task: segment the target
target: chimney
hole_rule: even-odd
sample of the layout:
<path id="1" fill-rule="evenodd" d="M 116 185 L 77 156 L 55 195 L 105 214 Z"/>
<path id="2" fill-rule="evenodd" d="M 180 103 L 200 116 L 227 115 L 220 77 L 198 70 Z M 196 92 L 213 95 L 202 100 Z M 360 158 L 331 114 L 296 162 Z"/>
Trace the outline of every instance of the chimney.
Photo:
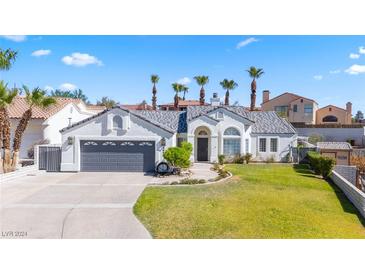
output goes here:
<path id="1" fill-rule="evenodd" d="M 211 105 L 214 106 L 219 106 L 220 104 L 220 98 L 218 97 L 218 93 L 214 92 L 216 93 L 213 93 L 213 96 L 210 101 L 211 101 Z"/>
<path id="2" fill-rule="evenodd" d="M 270 100 L 270 91 L 268 90 L 264 90 L 263 93 L 263 103 L 265 103 Z"/>
<path id="3" fill-rule="evenodd" d="M 352 103 L 351 102 L 347 102 L 346 107 L 346 111 L 350 114 L 352 115 Z"/>

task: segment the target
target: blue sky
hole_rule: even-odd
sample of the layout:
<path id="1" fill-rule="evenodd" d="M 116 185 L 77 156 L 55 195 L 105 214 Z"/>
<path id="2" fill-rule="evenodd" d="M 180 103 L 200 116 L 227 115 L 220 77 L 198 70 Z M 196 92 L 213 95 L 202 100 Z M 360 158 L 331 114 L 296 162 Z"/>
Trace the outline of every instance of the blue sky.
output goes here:
<path id="1" fill-rule="evenodd" d="M 258 81 L 258 103 L 261 103 L 262 90 L 269 89 L 272 97 L 287 91 L 293 92 L 314 99 L 322 106 L 334 104 L 344 108 L 347 101 L 353 102 L 354 112 L 359 109 L 365 112 L 365 47 L 365 36 L 258 36 L 250 35 L 246 36 L 32 36 L 0 37 L 0 48 L 11 48 L 19 51 L 19 57 L 10 71 L 0 73 L 0 77 L 12 86 L 25 84 L 31 87 L 50 87 L 54 88 L 75 86 L 83 90 L 92 102 L 104 95 L 126 104 L 140 102 L 144 99 L 150 103 L 151 97 L 150 75 L 156 73 L 161 77 L 158 86 L 158 104 L 172 101 L 174 95 L 170 83 L 183 79 L 190 88 L 188 98 L 199 99 L 199 88 L 192 78 L 197 75 L 209 75 L 210 81 L 206 88 L 206 95 L 209 99 L 213 92 L 218 92 L 223 99 L 224 92 L 218 83 L 225 78 L 232 79 L 238 83 L 238 88 L 231 92 L 231 102 L 238 101 L 242 105 L 249 105 L 251 79 L 245 70 L 253 65 L 264 69 L 265 73 Z"/>

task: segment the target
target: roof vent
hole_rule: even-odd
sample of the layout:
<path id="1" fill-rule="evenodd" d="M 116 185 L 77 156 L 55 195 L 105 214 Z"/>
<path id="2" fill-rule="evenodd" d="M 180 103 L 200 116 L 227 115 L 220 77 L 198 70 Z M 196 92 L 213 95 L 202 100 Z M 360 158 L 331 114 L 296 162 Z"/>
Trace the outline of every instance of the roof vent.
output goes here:
<path id="1" fill-rule="evenodd" d="M 218 93 L 214 92 L 216 93 L 213 93 L 213 97 L 210 99 L 212 107 L 213 106 L 219 106 L 220 104 L 220 98 L 218 97 Z"/>

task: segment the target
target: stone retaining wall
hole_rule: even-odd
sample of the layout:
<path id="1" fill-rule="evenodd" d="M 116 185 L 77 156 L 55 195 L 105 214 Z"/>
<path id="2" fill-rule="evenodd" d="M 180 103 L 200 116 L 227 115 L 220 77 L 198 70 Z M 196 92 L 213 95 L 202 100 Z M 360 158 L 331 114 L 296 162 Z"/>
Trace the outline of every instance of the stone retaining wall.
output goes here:
<path id="1" fill-rule="evenodd" d="M 365 193 L 358 189 L 351 183 L 342 176 L 335 171 L 333 171 L 331 175 L 332 180 L 344 193 L 347 197 L 358 210 L 363 217 L 365 218 Z"/>
<path id="2" fill-rule="evenodd" d="M 350 166 L 340 165 L 336 165 L 334 168 L 335 171 L 343 177 L 350 182 L 355 186 L 356 186 L 357 173 L 357 169 L 356 166 Z"/>

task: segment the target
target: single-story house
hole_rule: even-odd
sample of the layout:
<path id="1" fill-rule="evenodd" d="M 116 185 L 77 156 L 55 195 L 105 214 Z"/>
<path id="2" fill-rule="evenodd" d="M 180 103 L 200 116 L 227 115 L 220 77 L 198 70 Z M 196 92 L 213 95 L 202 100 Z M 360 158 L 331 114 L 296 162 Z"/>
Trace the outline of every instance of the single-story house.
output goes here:
<path id="1" fill-rule="evenodd" d="M 32 116 L 27 128 L 23 136 L 20 151 L 20 158 L 25 159 L 29 157 L 27 152 L 35 143 L 46 140 L 51 144 L 61 144 L 61 134 L 59 130 L 71 124 L 92 116 L 105 109 L 105 107 L 99 106 L 90 106 L 85 104 L 82 100 L 78 99 L 56 97 L 56 104 L 45 109 L 42 109 L 38 107 L 33 107 Z M 11 129 L 12 137 L 15 132 L 17 126 L 23 114 L 29 107 L 24 96 L 17 96 L 9 107 L 9 114 L 11 125 Z"/>
<path id="2" fill-rule="evenodd" d="M 321 155 L 331 158 L 335 159 L 337 165 L 350 165 L 351 161 L 352 145 L 347 142 L 318 142 L 317 145 L 317 149 Z"/>
<path id="3" fill-rule="evenodd" d="M 194 162 L 217 162 L 220 154 L 229 156 L 248 153 L 252 154 L 254 160 L 261 161 L 272 158 L 276 161 L 286 161 L 290 155 L 291 147 L 296 145 L 297 133 L 291 124 L 273 111 L 263 112 L 250 112 L 240 106 L 188 106 L 185 111 L 167 111 L 129 110 L 119 106 L 109 109 L 76 123 L 61 130 L 62 138 L 62 152 L 61 171 L 153 171 L 156 165 L 163 160 L 163 153 L 167 148 L 179 145 L 183 141 L 189 141 L 193 146 L 193 152 L 190 159 Z"/>

